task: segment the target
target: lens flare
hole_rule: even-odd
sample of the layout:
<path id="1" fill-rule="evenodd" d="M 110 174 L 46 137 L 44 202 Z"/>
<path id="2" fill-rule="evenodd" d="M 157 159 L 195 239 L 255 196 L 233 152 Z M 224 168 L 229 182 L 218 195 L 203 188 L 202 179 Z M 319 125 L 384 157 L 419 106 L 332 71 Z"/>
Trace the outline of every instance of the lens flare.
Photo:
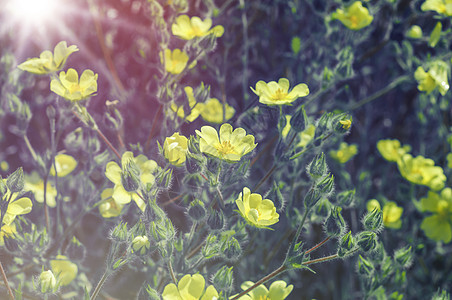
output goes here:
<path id="1" fill-rule="evenodd" d="M 9 0 L 6 5 L 6 10 L 9 14 L 9 16 L 22 23 L 39 24 L 47 21 L 53 18 L 57 8 L 58 4 L 58 0 Z"/>

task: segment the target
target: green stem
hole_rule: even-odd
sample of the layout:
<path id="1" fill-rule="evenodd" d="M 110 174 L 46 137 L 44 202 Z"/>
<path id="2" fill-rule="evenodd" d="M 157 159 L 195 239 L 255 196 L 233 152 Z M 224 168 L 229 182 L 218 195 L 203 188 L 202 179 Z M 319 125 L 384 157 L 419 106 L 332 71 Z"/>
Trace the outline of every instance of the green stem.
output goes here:
<path id="1" fill-rule="evenodd" d="M 15 298 L 10 286 L 9 285 L 6 274 L 5 272 L 2 264 L 0 260 L 0 271 L 8 293 L 10 299 L 14 300 Z"/>
<path id="2" fill-rule="evenodd" d="M 319 263 L 331 260 L 338 258 L 338 256 L 339 255 L 336 254 L 332 255 L 315 259 L 301 263 L 304 265 L 309 265 L 317 263 Z"/>
<path id="3" fill-rule="evenodd" d="M 352 111 L 362 106 L 375 100 L 394 89 L 395 88 L 402 83 L 411 79 L 411 76 L 405 75 L 398 77 L 385 87 L 366 98 L 350 106 L 348 110 Z"/>
<path id="4" fill-rule="evenodd" d="M 98 295 L 104 284 L 108 278 L 110 274 L 108 266 L 107 268 L 103 274 L 94 291 L 90 298 L 90 300 L 92 300 L 96 299 Z"/>
<path id="5" fill-rule="evenodd" d="M 274 165 L 272 167 L 253 189 L 253 192 L 256 192 L 260 187 L 273 173 L 276 169 L 277 166 L 275 162 Z"/>
<path id="6" fill-rule="evenodd" d="M 176 286 L 178 282 L 177 281 L 176 277 L 175 277 L 171 261 L 171 258 L 169 258 L 167 263 L 168 267 L 168 268 L 170 272 L 171 277 L 175 285 L 176 283 Z"/>
<path id="7" fill-rule="evenodd" d="M 308 254 L 313 251 L 320 247 L 324 244 L 329 240 L 330 240 L 331 237 L 329 236 L 327 237 L 321 242 L 310 249 L 306 251 L 306 254 Z"/>
<path id="8" fill-rule="evenodd" d="M 26 145 L 30 152 L 34 160 L 36 161 L 38 160 L 37 155 L 28 138 L 27 135 L 24 135 L 24 140 L 26 144 Z"/>

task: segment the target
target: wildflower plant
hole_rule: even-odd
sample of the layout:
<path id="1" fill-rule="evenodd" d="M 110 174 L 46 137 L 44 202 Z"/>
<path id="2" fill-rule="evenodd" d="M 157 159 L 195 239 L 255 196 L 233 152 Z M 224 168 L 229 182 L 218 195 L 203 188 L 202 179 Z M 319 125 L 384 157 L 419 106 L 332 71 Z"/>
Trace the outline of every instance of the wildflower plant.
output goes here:
<path id="1" fill-rule="evenodd" d="M 40 17 L 38 8 L 16 20 L 12 1 L 0 15 L 0 201 L 0 270 L 5 298 L 84 299 L 255 299 L 405 299 L 450 297 L 452 282 L 446 268 L 452 264 L 451 156 L 452 148 L 450 73 L 450 1 L 183 1 L 98 1 L 61 8 L 33 28 L 22 21 Z M 23 14 L 31 4 L 16 11 Z"/>

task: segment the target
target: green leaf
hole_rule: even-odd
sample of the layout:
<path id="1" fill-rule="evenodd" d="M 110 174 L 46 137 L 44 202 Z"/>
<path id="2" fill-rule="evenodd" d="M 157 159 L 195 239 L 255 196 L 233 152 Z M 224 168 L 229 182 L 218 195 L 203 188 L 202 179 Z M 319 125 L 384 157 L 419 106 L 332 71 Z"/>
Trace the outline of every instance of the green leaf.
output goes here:
<path id="1" fill-rule="evenodd" d="M 297 37 L 293 37 L 291 43 L 291 48 L 293 52 L 295 55 L 299 53 L 301 49 L 301 40 L 300 38 L 296 36 Z"/>

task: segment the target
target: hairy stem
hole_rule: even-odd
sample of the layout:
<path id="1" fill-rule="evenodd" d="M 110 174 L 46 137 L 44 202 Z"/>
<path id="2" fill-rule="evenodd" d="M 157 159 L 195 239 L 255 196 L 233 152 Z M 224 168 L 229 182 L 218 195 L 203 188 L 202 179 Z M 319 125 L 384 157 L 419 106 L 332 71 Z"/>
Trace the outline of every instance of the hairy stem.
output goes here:
<path id="1" fill-rule="evenodd" d="M 0 271 L 5 285 L 8 292 L 8 295 L 10 299 L 14 300 L 15 298 L 10 286 L 9 285 L 6 274 L 5 272 L 2 264 L 0 260 Z"/>

